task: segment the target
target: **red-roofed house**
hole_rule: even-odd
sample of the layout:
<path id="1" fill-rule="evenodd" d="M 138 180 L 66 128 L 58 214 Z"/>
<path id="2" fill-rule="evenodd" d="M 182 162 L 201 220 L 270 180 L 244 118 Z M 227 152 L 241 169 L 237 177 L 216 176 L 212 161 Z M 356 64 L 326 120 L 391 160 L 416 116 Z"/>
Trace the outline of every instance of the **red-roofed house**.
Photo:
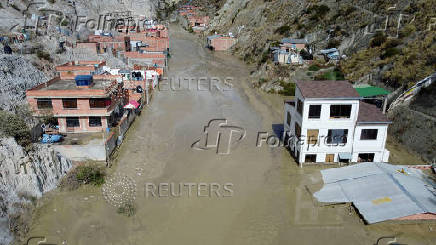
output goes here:
<path id="1" fill-rule="evenodd" d="M 73 79 L 75 76 L 80 75 L 90 75 L 99 74 L 102 70 L 104 65 L 105 66 L 106 65 L 106 61 L 72 61 L 55 67 L 56 71 L 58 72 L 61 79 Z"/>

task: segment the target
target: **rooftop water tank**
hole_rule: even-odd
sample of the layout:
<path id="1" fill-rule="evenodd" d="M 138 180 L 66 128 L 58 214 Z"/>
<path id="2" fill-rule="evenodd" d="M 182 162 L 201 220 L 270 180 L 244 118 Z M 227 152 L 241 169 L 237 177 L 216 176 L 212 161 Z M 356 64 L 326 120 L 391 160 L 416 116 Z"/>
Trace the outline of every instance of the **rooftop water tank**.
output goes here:
<path id="1" fill-rule="evenodd" d="M 78 75 L 75 77 L 76 85 L 79 86 L 89 86 L 91 85 L 93 81 L 93 77 L 90 75 Z"/>

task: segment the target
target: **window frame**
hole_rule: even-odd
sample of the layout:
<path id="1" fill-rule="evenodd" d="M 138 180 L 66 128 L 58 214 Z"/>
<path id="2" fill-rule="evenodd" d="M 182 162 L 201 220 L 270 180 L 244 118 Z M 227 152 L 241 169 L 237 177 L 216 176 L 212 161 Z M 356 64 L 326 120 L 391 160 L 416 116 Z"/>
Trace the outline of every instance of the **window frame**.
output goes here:
<path id="1" fill-rule="evenodd" d="M 80 118 L 78 117 L 66 117 L 66 127 L 69 128 L 80 128 Z M 67 125 L 69 124 L 69 120 L 76 120 L 77 118 L 77 126 L 76 124 L 72 126 Z"/>
<path id="2" fill-rule="evenodd" d="M 361 131 L 360 140 L 377 140 L 378 136 L 378 129 L 362 129 Z M 365 134 L 363 133 L 368 131 L 375 131 L 375 138 L 371 137 L 371 138 L 368 137 L 373 136 L 374 136 L 374 135 L 370 133 L 369 134 L 367 133 Z M 365 135 L 365 139 L 364 137 Z"/>
<path id="3" fill-rule="evenodd" d="M 304 162 L 307 163 L 316 163 L 317 155 L 318 154 L 305 154 Z M 314 161 L 307 161 L 307 158 L 309 157 L 313 158 L 314 156 Z M 313 160 L 312 158 L 311 160 Z"/>
<path id="4" fill-rule="evenodd" d="M 63 98 L 62 101 L 63 109 L 74 110 L 74 109 L 78 109 L 78 105 L 77 98 Z M 74 105 L 75 103 L 75 107 L 70 107 L 65 105 L 68 105 L 68 102 L 73 102 Z"/>
<path id="5" fill-rule="evenodd" d="M 347 119 L 351 118 L 352 109 L 352 105 L 350 104 L 334 104 L 330 105 L 330 119 Z M 339 116 L 333 116 L 332 113 L 334 111 L 333 108 L 335 107 L 339 107 Z M 341 115 L 345 113 L 344 112 L 348 111 L 348 107 L 349 108 L 349 112 L 348 116 Z M 347 107 L 347 110 L 345 111 L 344 107 Z"/>
<path id="6" fill-rule="evenodd" d="M 287 112 L 287 116 L 286 121 L 289 127 L 290 126 L 291 126 L 292 119 L 291 114 L 288 110 Z"/>
<path id="7" fill-rule="evenodd" d="M 36 99 L 37 101 L 37 108 L 40 110 L 48 110 L 53 109 L 53 106 L 52 99 L 48 98 L 38 98 Z M 49 106 L 43 107 L 42 108 L 40 102 L 49 102 Z"/>
<path id="8" fill-rule="evenodd" d="M 89 105 L 90 109 L 104 109 L 108 108 L 111 104 L 111 100 L 108 98 L 90 98 L 89 101 Z M 106 102 L 109 101 L 109 103 Z M 107 104 L 109 105 L 106 105 Z"/>
<path id="9" fill-rule="evenodd" d="M 348 129 L 328 129 L 328 131 L 326 139 L 326 144 L 332 144 L 330 145 L 337 144 L 347 144 L 348 140 Z M 332 134 L 333 136 L 333 134 L 329 132 L 333 132 L 335 130 L 343 130 L 344 132 L 345 138 L 340 142 L 333 142 Z"/>
<path id="10" fill-rule="evenodd" d="M 320 119 L 321 117 L 322 105 L 318 105 L 318 104 L 316 105 L 309 105 L 308 119 Z M 317 117 L 313 117 L 313 115 L 311 118 L 311 108 L 313 107 L 319 107 L 319 112 L 317 113 L 319 113 Z"/>
<path id="11" fill-rule="evenodd" d="M 88 117 L 88 126 L 91 127 L 102 127 L 102 118 L 100 117 Z M 97 119 L 99 120 L 99 124 L 91 124 L 91 119 Z"/>
<path id="12" fill-rule="evenodd" d="M 296 107 L 297 112 L 301 115 L 303 114 L 303 106 L 304 108 L 303 102 L 299 99 L 297 99 L 297 109 Z"/>
<path id="13" fill-rule="evenodd" d="M 374 162 L 375 154 L 376 153 L 359 153 L 358 156 L 357 162 Z M 370 159 L 372 155 L 372 160 L 370 161 L 362 161 L 359 159 L 363 159 L 361 156 L 362 155 L 367 155 L 368 157 L 369 158 L 365 158 L 365 160 Z"/>

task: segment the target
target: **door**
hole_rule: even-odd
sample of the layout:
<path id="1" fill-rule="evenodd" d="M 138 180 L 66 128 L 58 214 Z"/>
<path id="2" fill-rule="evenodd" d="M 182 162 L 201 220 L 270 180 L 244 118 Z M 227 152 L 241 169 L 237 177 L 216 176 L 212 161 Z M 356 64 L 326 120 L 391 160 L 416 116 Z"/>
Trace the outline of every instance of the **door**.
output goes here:
<path id="1" fill-rule="evenodd" d="M 334 162 L 334 156 L 336 155 L 332 154 L 326 154 L 325 162 L 327 163 L 331 163 Z"/>

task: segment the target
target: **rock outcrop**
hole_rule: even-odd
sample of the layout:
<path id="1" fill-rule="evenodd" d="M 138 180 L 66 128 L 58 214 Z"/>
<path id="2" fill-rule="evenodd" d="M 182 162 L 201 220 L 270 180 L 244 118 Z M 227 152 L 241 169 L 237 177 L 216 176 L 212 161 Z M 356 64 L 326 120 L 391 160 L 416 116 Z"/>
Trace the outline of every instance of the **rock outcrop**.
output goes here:
<path id="1" fill-rule="evenodd" d="M 8 232 L 10 225 L 10 216 L 23 212 L 21 204 L 28 203 L 42 196 L 42 194 L 56 188 L 59 181 L 67 172 L 72 166 L 72 162 L 53 150 L 49 145 L 33 145 L 34 150 L 27 152 L 12 138 L 0 138 L 0 244 L 6 244 L 12 240 L 12 236 L 10 236 Z"/>

